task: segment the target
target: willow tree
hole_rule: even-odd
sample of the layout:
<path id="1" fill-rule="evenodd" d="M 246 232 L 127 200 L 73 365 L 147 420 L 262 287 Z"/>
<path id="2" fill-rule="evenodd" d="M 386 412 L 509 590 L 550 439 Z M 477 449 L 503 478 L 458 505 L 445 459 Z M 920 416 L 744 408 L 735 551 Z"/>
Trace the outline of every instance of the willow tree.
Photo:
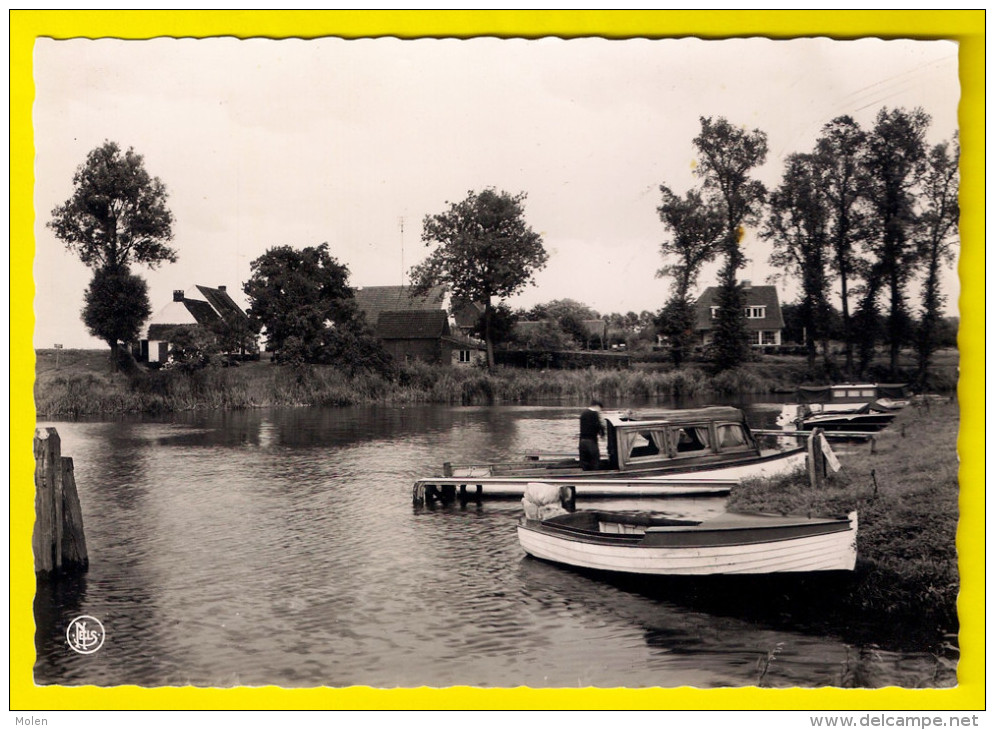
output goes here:
<path id="1" fill-rule="evenodd" d="M 722 117 L 717 120 L 701 117 L 701 133 L 693 141 L 698 157 L 695 174 L 702 179 L 709 204 L 719 211 L 724 223 L 721 251 L 725 259 L 719 275 L 715 340 L 715 363 L 720 370 L 734 367 L 750 358 L 744 314 L 744 294 L 737 280 L 738 271 L 747 263 L 741 245 L 747 227 L 758 220 L 767 193 L 763 184 L 749 177 L 751 170 L 765 162 L 768 150 L 766 134 L 759 130 L 748 131 L 732 125 Z"/>
<path id="2" fill-rule="evenodd" d="M 718 255 L 723 238 L 725 223 L 719 211 L 706 204 L 699 190 L 689 190 L 682 198 L 664 185 L 660 185 L 662 201 L 657 211 L 661 221 L 670 235 L 660 244 L 660 252 L 666 263 L 657 273 L 657 278 L 668 278 L 672 280 L 670 297 L 656 318 L 657 330 L 667 337 L 672 361 L 678 368 L 686 360 L 693 345 L 695 310 L 691 295 L 703 266 Z"/>
<path id="3" fill-rule="evenodd" d="M 480 192 L 470 191 L 463 201 L 451 203 L 445 212 L 424 217 L 421 240 L 429 247 L 435 247 L 426 260 L 411 269 L 410 273 L 414 294 L 425 293 L 433 286 L 444 285 L 449 289 L 452 297 L 483 304 L 483 331 L 487 349 L 488 368 L 494 366 L 493 339 L 491 330 L 495 301 L 515 295 L 534 282 L 534 273 L 544 267 L 548 258 L 540 235 L 532 230 L 525 220 L 524 208 L 525 192 L 514 195 L 488 188 Z"/>

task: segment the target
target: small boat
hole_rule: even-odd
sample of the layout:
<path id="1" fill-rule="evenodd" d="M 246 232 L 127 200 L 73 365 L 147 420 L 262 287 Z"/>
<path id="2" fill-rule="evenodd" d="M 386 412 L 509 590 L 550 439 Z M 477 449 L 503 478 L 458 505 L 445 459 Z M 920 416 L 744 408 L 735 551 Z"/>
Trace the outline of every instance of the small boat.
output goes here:
<path id="1" fill-rule="evenodd" d="M 606 452 L 597 470 L 584 471 L 576 454 L 532 454 L 518 461 L 481 464 L 445 464 L 442 476 L 419 479 L 414 484 L 413 497 L 416 504 L 435 495 L 460 490 L 461 496 L 469 489 L 476 496 L 521 496 L 529 482 L 544 481 L 574 487 L 577 496 L 639 496 L 638 491 L 658 491 L 644 496 L 665 496 L 673 494 L 715 493 L 716 485 L 726 491 L 741 479 L 767 477 L 790 473 L 805 466 L 806 449 L 801 446 L 763 451 L 752 433 L 742 411 L 731 407 L 708 407 L 696 409 L 631 412 L 611 412 L 603 414 Z"/>
<path id="2" fill-rule="evenodd" d="M 868 432 L 878 431 L 890 424 L 901 408 L 908 403 L 904 384 L 844 384 L 828 386 L 800 386 L 797 392 L 799 403 L 784 405 L 776 422 L 785 429 L 812 430 L 816 427 L 831 431 Z"/>
<path id="3" fill-rule="evenodd" d="M 579 568 L 648 575 L 711 575 L 854 570 L 856 557 L 857 512 L 841 518 L 739 513 L 729 513 L 703 521 L 672 519 L 650 513 L 618 513 L 591 510 L 564 513 L 541 520 L 522 519 L 517 529 L 521 547 L 532 557 Z"/>
<path id="4" fill-rule="evenodd" d="M 841 384 L 820 386 L 800 386 L 797 391 L 798 402 L 808 406 L 813 413 L 842 412 L 857 410 L 865 406 L 877 411 L 891 411 L 898 410 L 908 404 L 907 384 L 845 383 Z"/>
<path id="5" fill-rule="evenodd" d="M 857 410 L 821 412 L 813 412 L 809 406 L 803 404 L 783 406 L 777 421 L 785 429 L 795 428 L 799 430 L 808 431 L 818 428 L 829 431 L 860 432 L 872 432 L 881 430 L 890 424 L 898 414 L 893 411 L 879 411 L 872 408 L 867 404 Z"/>

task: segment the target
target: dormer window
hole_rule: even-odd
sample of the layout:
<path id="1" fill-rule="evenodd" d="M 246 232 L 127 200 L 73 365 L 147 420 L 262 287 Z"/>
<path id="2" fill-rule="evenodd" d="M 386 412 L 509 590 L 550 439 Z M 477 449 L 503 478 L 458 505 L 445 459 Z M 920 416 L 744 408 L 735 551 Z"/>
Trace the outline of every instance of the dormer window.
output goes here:
<path id="1" fill-rule="evenodd" d="M 747 319 L 764 319 L 766 316 L 766 306 L 750 306 L 745 308 L 745 315 Z"/>
<path id="2" fill-rule="evenodd" d="M 713 319 L 713 320 L 718 318 L 718 315 L 719 307 L 715 306 L 710 306 L 711 319 Z"/>

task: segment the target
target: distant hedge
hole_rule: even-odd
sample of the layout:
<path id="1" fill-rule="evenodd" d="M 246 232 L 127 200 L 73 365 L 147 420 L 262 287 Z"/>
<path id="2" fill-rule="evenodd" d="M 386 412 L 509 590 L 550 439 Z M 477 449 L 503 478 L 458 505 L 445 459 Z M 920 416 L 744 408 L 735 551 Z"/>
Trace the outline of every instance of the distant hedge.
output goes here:
<path id="1" fill-rule="evenodd" d="M 592 351 L 554 351 L 509 350 L 495 352 L 495 364 L 531 369 L 584 369 L 592 367 L 599 369 L 627 369 L 631 367 L 632 357 L 627 353 Z"/>

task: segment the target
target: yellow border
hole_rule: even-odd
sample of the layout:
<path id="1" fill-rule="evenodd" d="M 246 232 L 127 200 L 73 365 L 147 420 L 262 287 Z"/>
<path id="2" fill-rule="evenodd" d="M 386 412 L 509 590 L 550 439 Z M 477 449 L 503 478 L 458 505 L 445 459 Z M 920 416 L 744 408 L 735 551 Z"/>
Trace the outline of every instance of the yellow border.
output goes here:
<path id="1" fill-rule="evenodd" d="M 930 11 L 244 11 L 11 11 L 10 16 L 10 230 L 11 303 L 18 308 L 11 318 L 10 663 L 10 710 L 171 709 L 598 709 L 945 710 L 984 709 L 984 312 L 984 14 L 983 10 Z M 34 653 L 31 599 L 35 588 L 30 540 L 33 521 L 33 462 L 30 445 L 34 427 L 32 313 L 23 303 L 34 301 L 32 81 L 32 50 L 36 37 L 94 37 L 215 36 L 219 35 L 283 37 L 446 36 L 544 36 L 669 37 L 687 35 L 714 37 L 747 36 L 909 37 L 954 39 L 960 42 L 962 182 L 960 337 L 961 361 L 961 518 L 958 535 L 962 584 L 960 600 L 962 654 L 958 688 L 949 690 L 777 690 L 745 689 L 551 690 L 454 688 L 442 690 L 382 690 L 367 688 L 288 690 L 273 687 L 248 689 L 37 687 L 31 682 Z"/>

